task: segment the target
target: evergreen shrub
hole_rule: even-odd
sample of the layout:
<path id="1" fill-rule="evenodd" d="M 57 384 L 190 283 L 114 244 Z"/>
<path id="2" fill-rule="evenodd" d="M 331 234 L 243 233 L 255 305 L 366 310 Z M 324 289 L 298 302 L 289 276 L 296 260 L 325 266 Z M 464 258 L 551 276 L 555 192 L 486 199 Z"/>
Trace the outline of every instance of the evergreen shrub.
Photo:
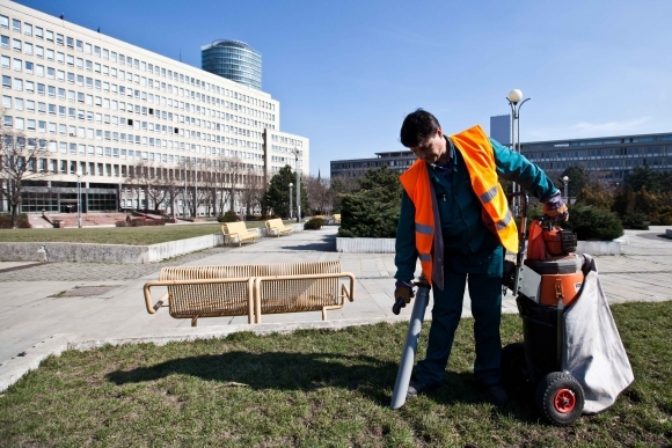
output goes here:
<path id="1" fill-rule="evenodd" d="M 399 218 L 401 189 L 397 174 L 386 168 L 376 170 L 370 170 L 359 181 L 359 190 L 343 196 L 341 204 L 341 225 L 339 231 L 339 236 L 346 237 L 395 238 Z"/>
<path id="2" fill-rule="evenodd" d="M 569 221 L 565 227 L 569 228 L 576 233 L 579 240 L 589 240 L 610 241 L 623 235 L 623 227 L 616 214 L 610 211 L 599 207 L 584 205 L 576 205 L 569 210 Z"/>
<path id="3" fill-rule="evenodd" d="M 305 222 L 304 225 L 304 229 L 307 230 L 318 230 L 323 226 L 325 222 L 323 218 L 317 217 L 312 217 L 312 218 Z"/>
<path id="4" fill-rule="evenodd" d="M 649 222 L 646 215 L 639 213 L 631 213 L 624 215 L 621 219 L 624 228 L 628 229 L 645 230 L 649 230 Z"/>

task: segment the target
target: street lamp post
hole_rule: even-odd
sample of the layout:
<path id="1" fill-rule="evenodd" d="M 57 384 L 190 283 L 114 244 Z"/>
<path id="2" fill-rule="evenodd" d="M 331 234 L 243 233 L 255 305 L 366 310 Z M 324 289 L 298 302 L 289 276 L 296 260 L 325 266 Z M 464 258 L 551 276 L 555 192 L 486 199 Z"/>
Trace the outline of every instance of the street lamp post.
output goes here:
<path id="1" fill-rule="evenodd" d="M 301 222 L 301 212 L 300 189 L 300 184 L 299 161 L 299 152 L 298 148 L 294 148 L 292 152 L 293 152 L 295 156 L 296 167 L 296 198 L 297 218 L 297 222 Z"/>
<path id="2" fill-rule="evenodd" d="M 198 204 L 199 206 L 198 199 L 198 165 L 199 164 L 195 163 L 194 185 L 194 193 L 195 209 L 195 213 L 194 217 L 195 219 L 198 215 Z"/>
<path id="3" fill-rule="evenodd" d="M 293 202 L 292 204 L 293 197 L 292 193 L 293 183 L 290 182 L 289 185 L 289 219 L 293 219 Z"/>
<path id="4" fill-rule="evenodd" d="M 562 177 L 563 186 L 564 194 L 564 199 L 567 204 L 569 203 L 568 190 L 569 177 L 565 175 L 565 176 Z"/>
<path id="5" fill-rule="evenodd" d="M 82 174 L 81 170 L 78 169 L 76 173 L 77 179 L 77 214 L 78 212 L 77 218 L 77 222 L 78 228 L 82 228 L 81 219 L 81 178 Z"/>
<path id="6" fill-rule="evenodd" d="M 507 100 L 511 109 L 511 146 L 514 151 L 519 153 L 521 152 L 520 133 L 520 110 L 524 103 L 530 100 L 532 98 L 524 98 L 523 92 L 519 89 L 512 89 L 507 96 Z M 517 183 L 513 183 L 513 195 L 512 203 L 514 215 L 519 216 L 519 210 L 520 198 L 516 195 L 521 190 L 519 185 Z"/>

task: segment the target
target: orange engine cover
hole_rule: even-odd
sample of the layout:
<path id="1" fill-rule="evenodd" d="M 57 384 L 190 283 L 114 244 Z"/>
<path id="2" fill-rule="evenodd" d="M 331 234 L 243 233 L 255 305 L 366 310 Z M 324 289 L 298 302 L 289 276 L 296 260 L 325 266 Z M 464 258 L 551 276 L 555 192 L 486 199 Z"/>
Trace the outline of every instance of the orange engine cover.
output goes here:
<path id="1" fill-rule="evenodd" d="M 552 306 L 557 306 L 561 300 L 565 306 L 570 305 L 578 297 L 578 293 L 582 285 L 584 278 L 583 273 L 579 270 L 578 272 L 563 274 L 545 274 L 541 276 L 541 282 L 539 288 L 539 303 L 543 305 Z"/>

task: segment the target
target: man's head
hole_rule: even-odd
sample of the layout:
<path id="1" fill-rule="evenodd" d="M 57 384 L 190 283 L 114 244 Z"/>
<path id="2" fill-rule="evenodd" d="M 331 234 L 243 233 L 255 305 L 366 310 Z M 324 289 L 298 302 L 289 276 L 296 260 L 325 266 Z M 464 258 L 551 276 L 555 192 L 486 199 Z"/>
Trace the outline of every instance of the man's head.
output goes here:
<path id="1" fill-rule="evenodd" d="M 434 115 L 422 109 L 419 109 L 407 115 L 402 125 L 400 133 L 401 141 L 403 145 L 411 149 L 418 158 L 428 163 L 436 163 L 441 158 L 445 158 L 446 150 L 446 142 L 440 124 Z"/>

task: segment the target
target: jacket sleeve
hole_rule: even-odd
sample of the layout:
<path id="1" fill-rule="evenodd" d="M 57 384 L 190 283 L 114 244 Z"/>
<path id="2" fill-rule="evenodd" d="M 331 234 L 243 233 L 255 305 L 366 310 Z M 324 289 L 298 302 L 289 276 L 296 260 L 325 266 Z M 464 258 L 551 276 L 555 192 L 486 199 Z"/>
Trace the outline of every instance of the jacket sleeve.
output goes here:
<path id="1" fill-rule="evenodd" d="M 494 153 L 496 166 L 498 175 L 505 179 L 514 181 L 520 184 L 526 190 L 543 202 L 544 202 L 550 197 L 559 192 L 545 172 L 535 164 L 531 162 L 523 155 L 514 151 L 510 148 L 503 145 L 491 138 L 490 140 Z"/>
<path id="2" fill-rule="evenodd" d="M 394 277 L 398 280 L 405 282 L 409 282 L 413 280 L 416 267 L 417 257 L 417 251 L 415 245 L 415 207 L 405 191 L 403 191 L 402 196 L 400 216 L 397 228 L 395 247 L 395 263 L 397 271 Z"/>

